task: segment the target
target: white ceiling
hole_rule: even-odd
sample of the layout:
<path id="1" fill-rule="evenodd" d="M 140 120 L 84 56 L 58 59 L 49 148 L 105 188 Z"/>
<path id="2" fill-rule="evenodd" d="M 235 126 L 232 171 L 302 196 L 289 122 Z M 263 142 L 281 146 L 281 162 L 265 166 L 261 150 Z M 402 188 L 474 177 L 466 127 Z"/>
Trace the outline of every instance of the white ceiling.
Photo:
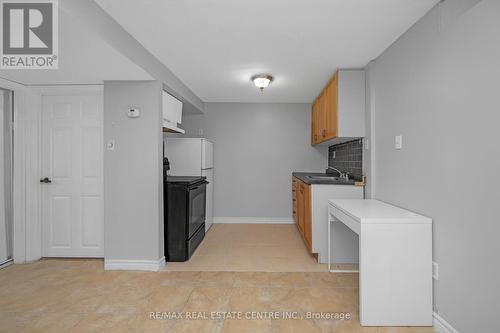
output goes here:
<path id="1" fill-rule="evenodd" d="M 440 0 L 216 0 L 96 0 L 108 13 L 172 71 L 205 102 L 223 101 L 242 102 L 311 102 L 337 68 L 361 68 L 381 53 Z M 275 75 L 275 82 L 262 94 L 250 82 L 250 76 L 263 72 Z"/>
<path id="2" fill-rule="evenodd" d="M 0 77 L 28 85 L 80 84 L 100 84 L 105 80 L 151 80 L 152 78 L 149 74 L 122 54 L 114 49 L 88 28 L 87 25 L 63 10 L 59 11 L 59 68 L 55 70 L 0 70 Z"/>

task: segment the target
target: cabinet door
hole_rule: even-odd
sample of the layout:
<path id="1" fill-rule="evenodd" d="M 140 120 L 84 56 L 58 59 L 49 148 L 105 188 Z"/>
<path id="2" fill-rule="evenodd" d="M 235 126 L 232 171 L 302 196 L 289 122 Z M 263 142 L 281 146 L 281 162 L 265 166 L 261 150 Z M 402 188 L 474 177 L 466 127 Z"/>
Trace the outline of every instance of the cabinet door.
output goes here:
<path id="1" fill-rule="evenodd" d="M 304 232 L 304 239 L 309 249 L 310 252 L 312 248 L 312 220 L 311 207 L 312 209 L 311 200 L 311 187 L 310 185 L 306 185 L 304 189 L 304 226 L 303 224 Z"/>
<path id="2" fill-rule="evenodd" d="M 293 218 L 296 224 L 298 224 L 297 215 L 297 181 L 294 177 L 292 180 L 292 202 Z"/>
<path id="3" fill-rule="evenodd" d="M 331 139 L 338 136 L 338 71 L 330 81 L 326 87 L 324 91 L 325 106 L 324 123 L 324 127 L 322 132 L 322 136 L 321 140 L 324 141 Z"/>
<path id="4" fill-rule="evenodd" d="M 303 183 L 299 183 L 298 185 L 297 200 L 297 210 L 298 228 L 302 236 L 304 235 L 305 210 L 305 200 L 304 202 L 305 196 L 305 186 Z"/>
<path id="5" fill-rule="evenodd" d="M 320 113 L 319 106 L 319 102 L 317 98 L 312 105 L 311 124 L 311 140 L 312 144 L 316 144 L 320 142 L 320 126 L 319 119 L 320 121 L 319 114 Z"/>
<path id="6" fill-rule="evenodd" d="M 328 107 L 326 92 L 326 90 L 323 90 L 320 95 L 318 99 L 319 106 L 318 115 L 318 124 L 319 122 L 318 131 L 318 138 L 319 136 L 318 143 L 319 143 L 323 142 L 325 137 L 326 131 L 326 126 Z"/>

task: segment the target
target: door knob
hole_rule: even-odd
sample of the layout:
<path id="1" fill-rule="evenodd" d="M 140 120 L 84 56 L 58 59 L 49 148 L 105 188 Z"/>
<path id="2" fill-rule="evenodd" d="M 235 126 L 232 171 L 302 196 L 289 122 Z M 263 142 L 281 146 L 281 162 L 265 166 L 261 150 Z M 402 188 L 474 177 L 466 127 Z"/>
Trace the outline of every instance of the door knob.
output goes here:
<path id="1" fill-rule="evenodd" d="M 52 181 L 47 177 L 46 177 L 42 179 L 41 178 L 40 183 L 52 183 Z"/>

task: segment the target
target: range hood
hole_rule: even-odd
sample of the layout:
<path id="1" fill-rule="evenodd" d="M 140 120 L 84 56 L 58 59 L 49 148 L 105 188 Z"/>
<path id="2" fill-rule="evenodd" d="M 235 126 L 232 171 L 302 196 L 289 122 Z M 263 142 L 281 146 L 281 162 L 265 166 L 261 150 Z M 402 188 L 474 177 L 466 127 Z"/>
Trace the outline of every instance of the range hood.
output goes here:
<path id="1" fill-rule="evenodd" d="M 183 103 L 179 100 L 165 91 L 162 91 L 162 97 L 163 129 L 164 132 L 179 133 L 185 134 L 185 130 L 179 128 L 179 125 L 182 121 L 182 111 Z"/>
<path id="2" fill-rule="evenodd" d="M 179 133 L 184 134 L 185 132 L 185 130 L 178 127 L 178 124 L 176 123 L 171 122 L 165 119 L 163 119 L 163 132 L 174 133 Z"/>

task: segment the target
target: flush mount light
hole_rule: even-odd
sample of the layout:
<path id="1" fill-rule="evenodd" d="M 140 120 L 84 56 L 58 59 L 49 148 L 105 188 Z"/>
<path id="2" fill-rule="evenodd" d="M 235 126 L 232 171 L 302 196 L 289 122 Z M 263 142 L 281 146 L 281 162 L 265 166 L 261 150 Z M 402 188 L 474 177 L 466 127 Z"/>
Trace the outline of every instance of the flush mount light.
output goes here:
<path id="1" fill-rule="evenodd" d="M 252 77 L 251 79 L 255 85 L 256 86 L 262 91 L 263 91 L 263 89 L 269 86 L 269 84 L 273 81 L 274 77 L 268 74 L 260 74 Z"/>

